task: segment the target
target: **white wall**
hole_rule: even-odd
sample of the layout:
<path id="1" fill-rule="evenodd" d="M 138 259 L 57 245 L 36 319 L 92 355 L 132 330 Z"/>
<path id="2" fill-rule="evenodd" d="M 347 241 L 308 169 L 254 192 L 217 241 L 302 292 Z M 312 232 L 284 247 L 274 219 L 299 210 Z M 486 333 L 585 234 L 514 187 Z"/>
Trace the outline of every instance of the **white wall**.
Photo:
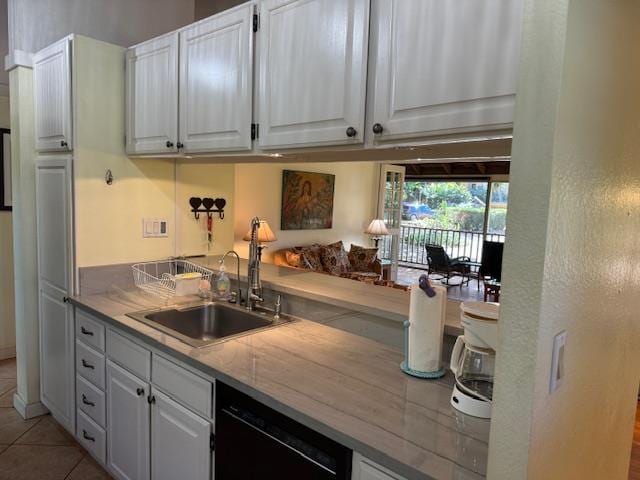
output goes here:
<path id="1" fill-rule="evenodd" d="M 3 59 L 8 52 L 8 11 L 7 0 L 0 0 L 0 58 Z M 0 68 L 0 95 L 4 96 L 8 96 L 9 88 L 9 73 L 4 70 L 4 68 Z"/>
<path id="2" fill-rule="evenodd" d="M 234 212 L 235 166 L 231 164 L 199 163 L 186 163 L 182 160 L 177 160 L 176 168 L 176 254 L 188 256 L 205 254 L 210 255 L 222 254 L 233 248 L 234 238 Z M 202 215 L 196 221 L 188 200 L 192 197 L 224 198 L 227 202 L 223 220 L 216 213 L 213 217 L 213 233 L 211 246 L 208 242 L 206 226 L 207 224 L 206 215 Z"/>
<path id="3" fill-rule="evenodd" d="M 130 159 L 124 153 L 124 77 L 122 69 L 124 58 L 124 48 L 80 36 L 74 42 L 74 64 L 73 77 L 76 99 L 74 105 L 76 124 L 74 160 L 76 249 L 76 266 L 81 267 L 159 259 L 175 255 L 175 190 L 174 175 L 175 163 L 173 159 Z M 168 222 L 168 238 L 142 238 L 142 220 L 146 218 L 165 218 Z M 107 169 L 111 169 L 114 179 L 112 186 L 103 181 Z"/>
<path id="4" fill-rule="evenodd" d="M 354 163 L 344 162 L 339 163 L 265 164 L 240 164 L 236 165 L 235 188 L 235 248 L 241 256 L 248 256 L 248 245 L 241 239 L 249 228 L 251 218 L 257 216 L 267 221 L 278 238 L 264 253 L 265 259 L 269 260 L 275 250 L 298 245 L 308 245 L 314 243 L 330 243 L 341 239 L 348 251 L 352 242 L 361 245 L 370 245 L 371 239 L 363 232 L 376 213 L 379 165 L 373 162 L 362 162 Z M 283 169 L 335 174 L 335 184 L 333 228 L 322 230 L 280 230 L 282 175 Z"/>
<path id="5" fill-rule="evenodd" d="M 194 18 L 194 0 L 12 0 L 8 0 L 9 22 L 9 51 L 20 50 L 27 52 L 35 52 L 70 33 L 78 33 L 100 40 L 124 46 L 129 46 L 193 22 Z"/>
<path id="6" fill-rule="evenodd" d="M 527 0 L 522 60 L 518 90 L 512 162 L 507 241 L 505 249 L 499 349 L 497 362 L 488 479 L 627 479 L 640 368 L 640 242 L 640 134 L 640 55 L 640 3 L 631 1 L 569 0 Z M 555 334 L 567 331 L 564 382 L 555 393 L 549 394 L 552 345 Z"/>
<path id="7" fill-rule="evenodd" d="M 195 19 L 198 20 L 212 15 L 241 4 L 247 0 L 195 0 Z"/>
<path id="8" fill-rule="evenodd" d="M 13 261 L 12 218 L 12 213 L 8 211 L 0 211 L 0 359 L 15 356 L 15 327 Z M 9 98 L 4 96 L 0 96 L 0 128 L 10 128 L 9 109 Z M 10 162 L 10 158 L 4 160 Z"/>

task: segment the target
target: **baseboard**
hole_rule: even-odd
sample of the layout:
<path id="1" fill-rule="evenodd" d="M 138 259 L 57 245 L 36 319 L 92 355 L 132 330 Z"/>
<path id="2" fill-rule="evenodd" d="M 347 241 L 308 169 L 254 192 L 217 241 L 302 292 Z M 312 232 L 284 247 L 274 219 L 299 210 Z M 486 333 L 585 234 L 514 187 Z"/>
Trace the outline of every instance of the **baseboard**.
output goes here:
<path id="1" fill-rule="evenodd" d="M 15 358 L 16 356 L 16 349 L 15 345 L 8 347 L 0 348 L 0 360 L 10 359 L 11 358 Z"/>
<path id="2" fill-rule="evenodd" d="M 20 415 L 26 420 L 47 414 L 49 411 L 40 401 L 28 404 L 20 397 L 18 393 L 15 393 L 13 397 L 13 405 Z"/>

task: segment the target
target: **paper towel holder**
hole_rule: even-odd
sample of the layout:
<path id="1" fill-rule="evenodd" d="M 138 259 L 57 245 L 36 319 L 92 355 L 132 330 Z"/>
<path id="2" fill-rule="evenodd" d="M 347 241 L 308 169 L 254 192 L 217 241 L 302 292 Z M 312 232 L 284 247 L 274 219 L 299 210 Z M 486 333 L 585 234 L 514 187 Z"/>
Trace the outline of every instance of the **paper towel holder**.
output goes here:
<path id="1" fill-rule="evenodd" d="M 401 370 L 407 374 L 418 378 L 427 379 L 434 379 L 443 377 L 445 373 L 444 367 L 438 370 L 427 372 L 413 369 L 408 366 L 409 358 L 409 333 L 410 321 L 406 319 L 403 323 L 404 347 L 405 358 L 400 365 Z M 422 274 L 419 281 L 420 283 L 420 288 L 427 296 L 431 297 L 435 296 L 435 292 L 431 286 L 427 276 Z"/>

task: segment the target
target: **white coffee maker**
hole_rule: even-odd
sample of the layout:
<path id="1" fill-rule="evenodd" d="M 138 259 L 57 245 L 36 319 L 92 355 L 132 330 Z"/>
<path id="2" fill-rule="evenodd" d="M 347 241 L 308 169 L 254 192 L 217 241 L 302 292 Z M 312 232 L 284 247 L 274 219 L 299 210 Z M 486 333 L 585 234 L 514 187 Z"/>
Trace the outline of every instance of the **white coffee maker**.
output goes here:
<path id="1" fill-rule="evenodd" d="M 495 357 L 498 339 L 498 328 L 499 304 L 482 302 L 463 302 L 461 306 L 461 322 L 465 333 L 457 338 L 451 357 L 450 368 L 455 377 L 455 384 L 451 398 L 451 405 L 458 410 L 469 415 L 482 418 L 490 418 L 491 414 Z"/>

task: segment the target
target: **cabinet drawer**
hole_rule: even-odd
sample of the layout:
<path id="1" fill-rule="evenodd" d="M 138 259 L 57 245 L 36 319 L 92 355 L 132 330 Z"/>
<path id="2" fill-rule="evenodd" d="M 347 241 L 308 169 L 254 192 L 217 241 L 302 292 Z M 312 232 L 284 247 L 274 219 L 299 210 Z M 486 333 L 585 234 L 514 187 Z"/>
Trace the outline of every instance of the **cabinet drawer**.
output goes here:
<path id="1" fill-rule="evenodd" d="M 104 390 L 105 386 L 105 356 L 94 350 L 79 340 L 76 340 L 76 372 L 100 389 Z"/>
<path id="2" fill-rule="evenodd" d="M 152 383 L 176 400 L 180 403 L 204 415 L 208 418 L 212 418 L 212 383 L 198 376 L 170 361 L 158 355 L 154 355 L 152 361 Z"/>
<path id="3" fill-rule="evenodd" d="M 101 427 L 105 428 L 106 424 L 105 419 L 105 393 L 80 376 L 76 376 L 76 404 L 80 410 L 86 414 Z"/>
<path id="4" fill-rule="evenodd" d="M 127 369 L 142 379 L 148 381 L 150 380 L 151 360 L 151 353 L 147 350 L 121 335 L 110 329 L 107 329 L 107 355 L 116 363 Z"/>
<path id="5" fill-rule="evenodd" d="M 81 411 L 77 410 L 77 427 L 76 432 L 79 443 L 97 459 L 104 464 L 106 459 L 106 432 Z"/>
<path id="6" fill-rule="evenodd" d="M 75 324 L 76 332 L 76 337 L 97 350 L 104 353 L 105 345 L 105 327 L 100 323 L 89 315 L 81 310 L 76 308 L 76 320 Z"/>

